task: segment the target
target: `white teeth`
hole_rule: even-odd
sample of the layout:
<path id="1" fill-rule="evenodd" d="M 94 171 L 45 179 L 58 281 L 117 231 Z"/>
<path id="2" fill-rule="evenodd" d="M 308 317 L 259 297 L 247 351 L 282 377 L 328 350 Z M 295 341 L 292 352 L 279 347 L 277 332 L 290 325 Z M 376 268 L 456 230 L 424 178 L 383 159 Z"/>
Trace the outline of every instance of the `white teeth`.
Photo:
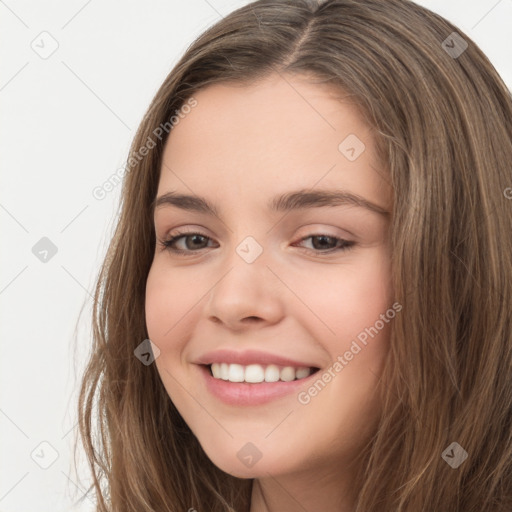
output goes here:
<path id="1" fill-rule="evenodd" d="M 280 371 L 278 366 L 274 365 L 270 365 L 266 367 L 265 372 L 265 381 L 268 382 L 275 382 L 279 381 L 280 377 Z"/>
<path id="2" fill-rule="evenodd" d="M 304 368 L 298 368 L 295 373 L 297 379 L 300 379 L 308 377 L 311 373 L 311 372 L 310 368 Z"/>
<path id="3" fill-rule="evenodd" d="M 220 378 L 223 380 L 229 380 L 229 365 L 226 363 L 221 363 L 220 366 Z"/>
<path id="4" fill-rule="evenodd" d="M 263 382 L 276 382 L 280 380 L 285 382 L 289 382 L 298 379 L 302 379 L 308 377 L 311 373 L 311 369 L 306 367 L 295 368 L 290 366 L 282 367 L 273 364 L 266 366 L 256 364 L 252 364 L 245 366 L 238 364 L 218 363 L 214 363 L 210 366 L 214 378 L 234 382 L 260 383 Z"/>
<path id="5" fill-rule="evenodd" d="M 264 368 L 260 365 L 256 364 L 252 364 L 245 368 L 245 381 L 251 383 L 258 383 L 263 382 L 265 375 Z"/>
<path id="6" fill-rule="evenodd" d="M 218 379 L 221 378 L 221 372 L 220 367 L 222 366 L 218 363 L 213 363 L 211 366 L 211 370 L 214 377 Z"/>
<path id="7" fill-rule="evenodd" d="M 242 365 L 236 364 L 230 364 L 229 367 L 229 376 L 228 380 L 231 382 L 243 382 L 244 380 L 244 368 Z"/>
<path id="8" fill-rule="evenodd" d="M 287 382 L 291 381 L 295 379 L 295 369 L 292 367 L 285 367 L 281 370 L 280 375 L 280 379 L 283 381 Z"/>

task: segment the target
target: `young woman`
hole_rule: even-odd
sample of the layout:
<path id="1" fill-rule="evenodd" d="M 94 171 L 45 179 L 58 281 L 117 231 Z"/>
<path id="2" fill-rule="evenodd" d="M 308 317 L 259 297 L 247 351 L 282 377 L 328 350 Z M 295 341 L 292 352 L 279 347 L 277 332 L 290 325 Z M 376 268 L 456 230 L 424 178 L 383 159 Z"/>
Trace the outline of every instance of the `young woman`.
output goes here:
<path id="1" fill-rule="evenodd" d="M 128 159 L 118 226 L 97 283 L 93 349 L 80 392 L 80 429 L 94 478 L 99 512 L 183 511 L 494 512 L 512 511 L 512 96 L 487 58 L 468 36 L 441 17 L 407 0 L 258 1 L 240 8 L 216 24 L 195 41 L 161 86 L 139 128 Z"/>

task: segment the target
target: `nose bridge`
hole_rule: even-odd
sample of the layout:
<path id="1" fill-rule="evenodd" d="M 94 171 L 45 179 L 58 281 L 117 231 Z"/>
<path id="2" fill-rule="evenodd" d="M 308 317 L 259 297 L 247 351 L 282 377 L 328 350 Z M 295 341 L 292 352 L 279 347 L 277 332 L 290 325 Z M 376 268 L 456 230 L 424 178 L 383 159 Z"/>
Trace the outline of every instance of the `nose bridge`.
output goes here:
<path id="1" fill-rule="evenodd" d="M 223 265 L 227 271 L 222 273 L 224 277 L 219 281 L 212 291 L 218 296 L 222 293 L 229 293 L 229 300 L 233 301 L 233 304 L 243 301 L 249 302 L 255 302 L 263 295 L 269 296 L 269 290 L 267 289 L 273 276 L 267 267 L 268 261 L 268 250 L 264 249 L 263 245 L 258 242 L 254 236 L 248 235 L 231 248 L 230 254 L 225 255 Z M 237 297 L 238 293 L 243 296 Z"/>
<path id="2" fill-rule="evenodd" d="M 223 267 L 222 276 L 210 291 L 206 309 L 207 317 L 215 318 L 233 326 L 247 317 L 254 317 L 271 322 L 276 321 L 283 311 L 277 280 L 273 273 L 267 268 L 269 251 L 251 235 L 246 235 L 234 248 L 232 253 L 223 258 Z"/>
<path id="3" fill-rule="evenodd" d="M 263 245 L 259 243 L 253 235 L 248 235 L 236 246 L 235 251 L 237 254 L 246 264 L 251 265 L 256 262 L 260 258 L 264 251 Z"/>

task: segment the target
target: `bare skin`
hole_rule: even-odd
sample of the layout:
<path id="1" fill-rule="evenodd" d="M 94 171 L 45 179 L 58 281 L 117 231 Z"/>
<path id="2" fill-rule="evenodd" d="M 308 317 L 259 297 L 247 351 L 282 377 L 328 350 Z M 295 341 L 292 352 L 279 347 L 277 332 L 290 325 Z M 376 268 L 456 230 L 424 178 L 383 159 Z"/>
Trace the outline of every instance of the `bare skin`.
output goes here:
<path id="1" fill-rule="evenodd" d="M 389 346 L 389 311 L 394 300 L 390 280 L 389 216 L 352 204 L 303 208 L 286 212 L 272 212 L 266 204 L 275 196 L 295 191 L 344 190 L 361 197 L 387 212 L 391 210 L 392 190 L 377 156 L 370 132 L 353 105 L 339 100 L 328 86 L 309 83 L 304 77 L 274 75 L 251 87 L 213 85 L 196 93 L 197 106 L 173 128 L 165 148 L 157 196 L 172 192 L 202 196 L 217 208 L 217 215 L 188 210 L 166 203 L 154 211 L 157 244 L 146 287 L 146 317 L 149 336 L 162 352 L 155 362 L 168 394 L 214 464 L 233 476 L 254 479 L 251 512 L 297 511 L 352 512 L 354 505 L 354 468 L 349 464 L 373 432 L 378 416 L 377 384 Z M 311 363 L 319 371 L 293 392 L 258 405 L 235 405 L 225 402 L 208 389 L 198 361 L 205 353 L 219 349 L 255 350 Z M 173 247 L 187 252 L 184 256 L 163 248 L 160 242 L 178 233 L 198 233 L 176 239 Z M 383 324 L 363 345 L 365 329 Z M 259 249 L 263 251 L 250 263 L 241 256 Z M 258 462 L 249 464 L 240 455 L 241 449 L 252 450 L 249 458 Z M 318 378 L 324 385 L 310 391 Z"/>

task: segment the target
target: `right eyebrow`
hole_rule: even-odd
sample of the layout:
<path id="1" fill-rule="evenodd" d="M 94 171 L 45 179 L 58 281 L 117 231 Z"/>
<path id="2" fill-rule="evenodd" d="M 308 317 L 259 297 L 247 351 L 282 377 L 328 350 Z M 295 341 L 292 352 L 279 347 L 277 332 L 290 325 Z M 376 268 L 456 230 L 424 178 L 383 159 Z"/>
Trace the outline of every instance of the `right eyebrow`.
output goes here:
<path id="1" fill-rule="evenodd" d="M 174 206 L 181 209 L 200 213 L 204 213 L 219 217 L 219 213 L 216 207 L 210 203 L 204 198 L 199 196 L 183 194 L 179 194 L 173 191 L 170 191 L 158 197 L 152 204 L 153 209 L 158 209 L 165 206 Z"/>

